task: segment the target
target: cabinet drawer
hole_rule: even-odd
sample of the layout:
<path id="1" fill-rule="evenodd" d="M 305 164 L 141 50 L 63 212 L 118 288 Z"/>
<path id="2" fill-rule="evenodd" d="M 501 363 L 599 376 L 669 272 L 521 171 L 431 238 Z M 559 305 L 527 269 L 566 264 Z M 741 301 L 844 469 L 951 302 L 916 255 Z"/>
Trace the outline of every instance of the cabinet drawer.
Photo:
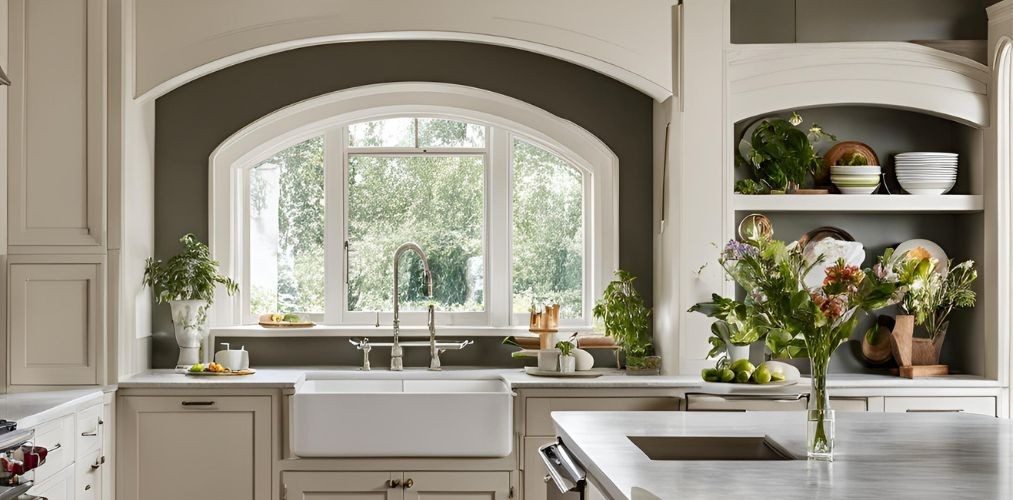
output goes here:
<path id="1" fill-rule="evenodd" d="M 76 477 L 75 481 L 76 495 L 75 500 L 96 500 L 102 498 L 102 472 L 103 460 L 100 449 L 89 455 L 84 457 L 76 463 Z"/>
<path id="2" fill-rule="evenodd" d="M 75 415 L 69 415 L 40 425 L 36 429 L 35 444 L 47 448 L 49 452 L 45 464 L 37 469 L 35 477 L 37 482 L 41 483 L 57 472 L 74 462 L 76 441 L 74 436 L 75 424 Z"/>
<path id="3" fill-rule="evenodd" d="M 49 500 L 75 500 L 75 471 L 73 466 L 69 465 L 53 474 L 47 479 L 43 481 L 39 480 L 37 475 L 36 485 L 28 491 L 28 495 Z"/>
<path id="4" fill-rule="evenodd" d="M 803 396 L 795 394 L 773 395 L 721 395 L 696 393 L 686 394 L 686 411 L 788 411 L 805 410 L 808 400 Z"/>
<path id="5" fill-rule="evenodd" d="M 76 456 L 80 457 L 101 450 L 103 441 L 103 405 L 99 404 L 79 412 L 77 416 L 76 437 Z"/>
<path id="6" fill-rule="evenodd" d="M 996 416 L 996 398 L 989 396 L 981 397 L 885 397 L 885 412 L 962 412 L 992 416 Z"/>
<path id="7" fill-rule="evenodd" d="M 529 436 L 551 436 L 555 434 L 550 414 L 554 411 L 674 411 L 679 410 L 680 400 L 674 397 L 594 397 L 552 398 L 532 397 L 526 399 L 526 426 L 525 434 Z"/>

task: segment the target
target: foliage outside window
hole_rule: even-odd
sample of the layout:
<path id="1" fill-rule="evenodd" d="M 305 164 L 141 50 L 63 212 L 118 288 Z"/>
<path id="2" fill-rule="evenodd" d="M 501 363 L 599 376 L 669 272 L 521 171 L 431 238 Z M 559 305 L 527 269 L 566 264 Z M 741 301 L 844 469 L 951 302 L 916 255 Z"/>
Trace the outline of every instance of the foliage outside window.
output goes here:
<path id="1" fill-rule="evenodd" d="M 425 296 L 420 260 L 409 254 L 401 264 L 401 311 L 423 311 L 431 299 L 441 314 L 488 314 L 490 292 L 509 296 L 509 315 L 549 303 L 560 303 L 565 318 L 590 324 L 586 274 L 589 177 L 560 155 L 529 139 L 495 127 L 446 118 L 406 116 L 370 120 L 321 130 L 316 136 L 286 146 L 246 169 L 246 225 L 247 321 L 267 312 L 300 313 L 319 321 L 328 316 L 353 323 L 372 323 L 374 313 L 391 311 L 392 255 L 398 245 L 413 240 L 426 250 L 434 276 L 434 299 Z M 509 263 L 497 266 L 489 260 L 490 193 L 509 200 L 509 231 L 510 251 L 493 253 Z M 491 143 L 501 133 L 510 155 L 493 155 Z M 511 270 L 506 276 L 494 276 L 489 266 Z"/>

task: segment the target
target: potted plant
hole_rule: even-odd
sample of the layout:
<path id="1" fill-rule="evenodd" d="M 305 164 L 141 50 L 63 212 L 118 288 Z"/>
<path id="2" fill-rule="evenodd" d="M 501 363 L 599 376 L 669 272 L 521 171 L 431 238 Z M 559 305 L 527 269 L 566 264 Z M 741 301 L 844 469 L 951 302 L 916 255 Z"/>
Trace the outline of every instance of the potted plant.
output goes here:
<path id="1" fill-rule="evenodd" d="M 828 266 L 824 266 L 822 255 L 810 260 L 804 256 L 802 246 L 774 240 L 760 231 L 751 231 L 744 242 L 730 242 L 719 259 L 727 275 L 745 290 L 745 300 L 739 301 L 715 296 L 714 302 L 695 305 L 693 310 L 721 318 L 743 317 L 747 327 L 760 330 L 759 336 L 767 335 L 768 345 L 789 355 L 809 357 L 811 367 L 810 405 L 807 414 L 807 452 L 811 459 L 832 460 L 834 415 L 830 408 L 826 385 L 827 372 L 831 354 L 850 337 L 862 312 L 875 310 L 900 301 L 906 288 L 896 275 L 891 276 L 860 269 L 841 260 Z M 825 278 L 819 286 L 810 288 L 804 278 L 818 266 L 825 268 Z"/>
<path id="2" fill-rule="evenodd" d="M 634 287 L 635 276 L 623 270 L 616 270 L 616 279 L 609 283 L 600 299 L 593 308 L 593 315 L 604 324 L 606 335 L 613 337 L 618 345 L 622 346 L 625 353 L 628 374 L 660 374 L 660 357 L 653 355 L 652 338 L 650 334 L 650 322 L 651 310 L 647 308 L 641 296 Z"/>
<path id="3" fill-rule="evenodd" d="M 573 357 L 574 344 L 568 340 L 556 342 L 555 348 L 559 350 L 559 371 L 562 373 L 571 373 L 575 371 L 576 361 L 574 355 Z"/>
<path id="4" fill-rule="evenodd" d="M 179 239 L 183 247 L 182 252 L 166 261 L 147 258 L 143 281 L 145 285 L 152 287 L 156 303 L 169 303 L 171 310 L 176 339 L 180 349 L 177 368 L 190 366 L 200 362 L 201 348 L 207 333 L 207 310 L 213 302 L 216 286 L 223 285 L 230 296 L 238 291 L 238 286 L 234 281 L 218 272 L 218 262 L 211 258 L 207 246 L 194 238 L 193 234 L 186 234 Z"/>
<path id="5" fill-rule="evenodd" d="M 938 365 L 942 345 L 948 329 L 950 315 L 955 309 L 973 307 L 976 301 L 976 294 L 971 287 L 977 278 L 977 272 L 974 268 L 974 261 L 970 260 L 954 265 L 952 260 L 948 262 L 948 270 L 941 269 L 938 261 L 924 248 L 918 247 L 894 259 L 888 253 L 888 261 L 875 270 L 883 275 L 897 275 L 900 280 L 910 283 L 910 288 L 901 304 L 901 309 L 914 320 L 898 321 L 899 325 L 908 325 L 902 335 L 913 337 L 913 326 L 921 326 L 925 333 L 925 337 L 911 339 L 911 365 Z"/>
<path id="6" fill-rule="evenodd" d="M 782 193 L 792 192 L 800 187 L 817 169 L 821 168 L 821 160 L 813 145 L 825 138 L 836 141 L 836 137 L 826 132 L 818 125 L 814 123 L 806 132 L 797 127 L 803 122 L 801 116 L 793 112 L 788 120 L 778 118 L 764 119 L 754 128 L 748 140 L 743 137 L 738 151 L 737 163 L 751 166 L 758 180 L 745 179 L 736 183 L 736 191 L 743 194 Z"/>

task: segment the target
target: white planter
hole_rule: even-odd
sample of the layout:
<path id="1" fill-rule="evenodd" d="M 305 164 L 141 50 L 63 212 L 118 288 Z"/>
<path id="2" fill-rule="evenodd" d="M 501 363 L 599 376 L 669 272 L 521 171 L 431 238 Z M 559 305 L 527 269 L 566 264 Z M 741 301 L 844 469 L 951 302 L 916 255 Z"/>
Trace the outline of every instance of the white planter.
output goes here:
<path id="1" fill-rule="evenodd" d="M 730 359 L 728 361 L 735 361 L 741 359 L 748 359 L 750 356 L 750 346 L 748 345 L 744 346 L 730 345 L 727 348 L 728 355 Z"/>
<path id="2" fill-rule="evenodd" d="M 207 307 L 207 302 L 202 300 L 169 300 L 176 338 L 180 351 L 177 363 L 177 368 L 188 367 L 200 361 L 200 351 L 207 334 L 206 314 L 202 314 Z"/>
<path id="3" fill-rule="evenodd" d="M 559 355 L 559 371 L 562 373 L 571 373 L 575 371 L 576 362 L 576 358 L 572 355 Z"/>
<path id="4" fill-rule="evenodd" d="M 559 363 L 560 353 L 559 349 L 546 349 L 544 350 L 540 350 L 538 354 L 538 369 L 542 371 L 559 371 Z"/>

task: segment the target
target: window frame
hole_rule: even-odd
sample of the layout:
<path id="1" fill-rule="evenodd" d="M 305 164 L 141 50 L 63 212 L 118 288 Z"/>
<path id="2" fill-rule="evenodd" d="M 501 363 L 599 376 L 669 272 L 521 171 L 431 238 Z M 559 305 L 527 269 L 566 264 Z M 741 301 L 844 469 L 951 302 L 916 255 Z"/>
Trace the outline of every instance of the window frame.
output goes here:
<path id="1" fill-rule="evenodd" d="M 512 312 L 512 193 L 514 140 L 520 140 L 553 153 L 581 173 L 584 190 L 583 318 L 563 320 L 563 326 L 590 327 L 593 298 L 600 295 L 618 264 L 618 158 L 597 138 L 578 126 L 531 105 L 500 94 L 452 84 L 398 83 L 358 87 L 313 98 L 276 111 L 245 127 L 221 144 L 209 158 L 209 217 L 211 254 L 220 261 L 223 274 L 240 278 L 241 292 L 232 298 L 219 291 L 210 318 L 213 327 L 246 326 L 256 322 L 249 310 L 249 295 L 241 283 L 249 283 L 245 254 L 249 247 L 246 182 L 249 169 L 284 148 L 320 135 L 324 137 L 325 200 L 341 199 L 340 203 L 327 202 L 325 210 L 325 314 L 310 318 L 327 325 L 371 326 L 377 322 L 376 313 L 347 311 L 343 242 L 347 240 L 347 183 L 348 155 L 360 152 L 405 148 L 348 148 L 347 126 L 354 123 L 404 116 L 451 119 L 486 126 L 485 169 L 485 201 L 483 234 L 485 313 L 437 313 L 438 325 L 516 329 L 527 326 L 527 314 Z M 402 312 L 403 325 L 424 324 L 424 312 Z M 390 324 L 390 312 L 379 313 L 380 324 Z M 474 148 L 445 148 L 457 153 Z M 340 180 L 331 178 L 340 171 Z"/>

